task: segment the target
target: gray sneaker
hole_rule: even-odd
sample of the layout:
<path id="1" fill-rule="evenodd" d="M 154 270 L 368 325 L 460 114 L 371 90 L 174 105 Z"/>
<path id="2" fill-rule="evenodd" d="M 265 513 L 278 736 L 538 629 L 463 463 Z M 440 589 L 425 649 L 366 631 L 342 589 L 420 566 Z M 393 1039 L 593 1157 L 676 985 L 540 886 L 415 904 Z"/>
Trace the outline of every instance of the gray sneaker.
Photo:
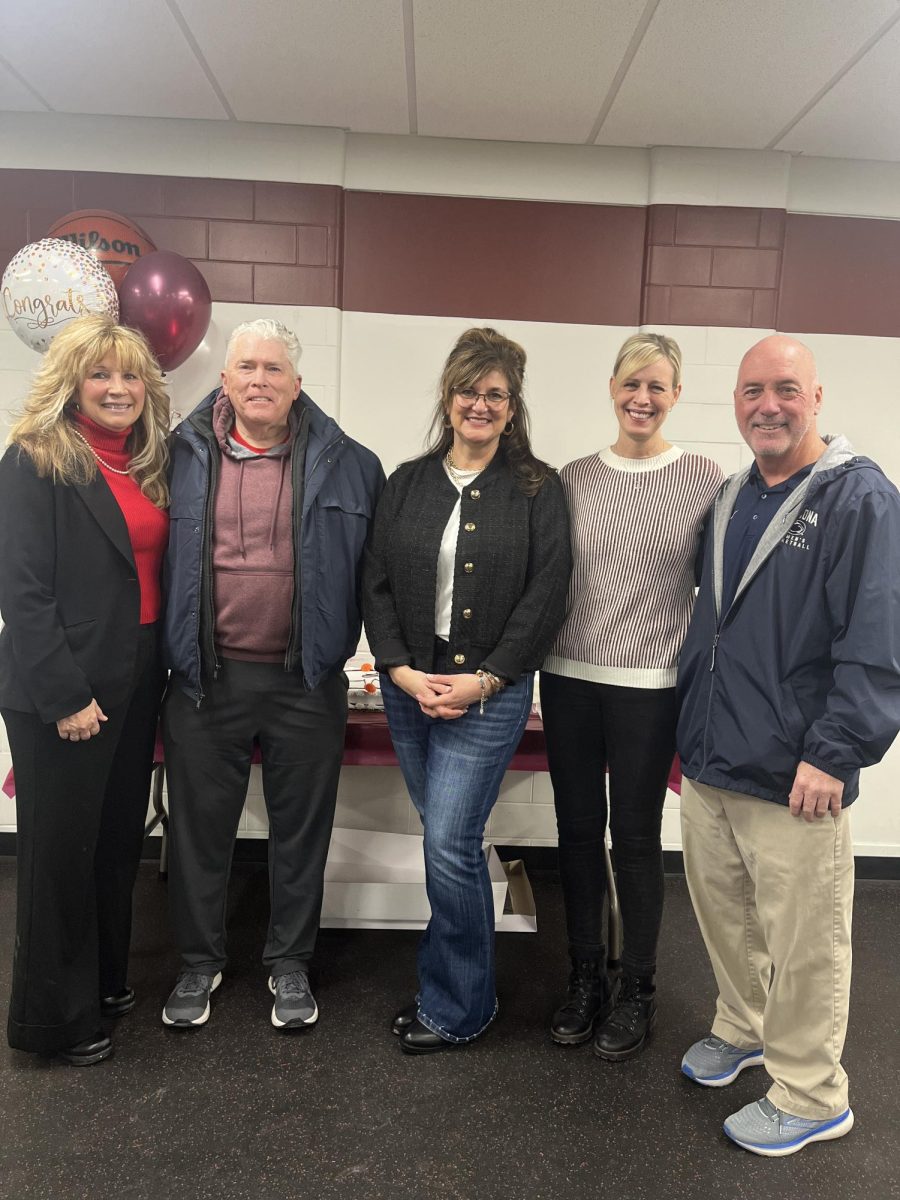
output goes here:
<path id="1" fill-rule="evenodd" d="M 312 1026 L 318 1020 L 318 1008 L 309 987 L 308 977 L 305 971 L 296 970 L 275 978 L 269 977 L 269 989 L 276 996 L 270 1019 L 274 1027 L 291 1029 Z"/>
<path id="2" fill-rule="evenodd" d="M 210 995 L 221 984 L 222 974 L 218 971 L 214 976 L 192 971 L 184 971 L 178 975 L 176 985 L 165 1004 L 162 1015 L 164 1025 L 176 1027 L 196 1027 L 206 1023 L 210 1015 Z"/>
<path id="3" fill-rule="evenodd" d="M 716 1036 L 711 1035 L 692 1045 L 682 1059 L 681 1070 L 686 1076 L 700 1084 L 711 1087 L 721 1087 L 730 1084 L 746 1068 L 763 1064 L 763 1048 L 746 1050 L 739 1048 Z"/>
<path id="4" fill-rule="evenodd" d="M 723 1125 L 725 1134 L 740 1146 L 758 1155 L 778 1157 L 795 1153 L 809 1143 L 840 1138 L 850 1131 L 854 1122 L 853 1111 L 849 1108 L 836 1117 L 820 1120 L 797 1117 L 776 1108 L 767 1097 L 746 1106 L 728 1118 Z"/>

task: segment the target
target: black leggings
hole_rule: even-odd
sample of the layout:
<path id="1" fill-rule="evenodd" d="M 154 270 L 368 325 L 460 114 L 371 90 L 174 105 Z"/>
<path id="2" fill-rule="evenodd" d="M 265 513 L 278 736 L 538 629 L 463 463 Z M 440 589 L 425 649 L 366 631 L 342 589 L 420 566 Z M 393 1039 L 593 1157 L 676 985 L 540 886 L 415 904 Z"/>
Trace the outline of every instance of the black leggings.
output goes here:
<path id="1" fill-rule="evenodd" d="M 603 907 L 607 881 L 603 846 L 608 816 L 605 777 L 608 767 L 610 782 L 610 824 L 624 934 L 623 969 L 638 975 L 653 975 L 663 906 L 664 882 L 660 829 L 667 780 L 675 749 L 676 705 L 675 688 L 647 689 L 600 684 L 541 672 L 540 691 L 549 767 L 554 793 L 559 839 L 559 863 L 570 951 L 574 957 L 589 958 L 604 953 Z"/>

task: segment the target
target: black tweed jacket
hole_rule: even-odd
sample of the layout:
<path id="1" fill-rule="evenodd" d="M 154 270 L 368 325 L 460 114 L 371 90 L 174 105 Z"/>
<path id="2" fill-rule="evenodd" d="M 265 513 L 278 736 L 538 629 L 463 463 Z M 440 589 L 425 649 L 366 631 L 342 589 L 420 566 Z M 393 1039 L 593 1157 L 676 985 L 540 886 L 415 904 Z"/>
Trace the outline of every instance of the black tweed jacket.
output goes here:
<path id="1" fill-rule="evenodd" d="M 454 578 L 449 655 L 452 672 L 472 672 L 481 667 L 512 681 L 526 671 L 539 668 L 564 619 L 571 562 L 567 509 L 559 478 L 552 472 L 535 496 L 526 496 L 518 489 L 501 450 L 481 475 L 463 489 Z M 379 669 L 408 664 L 425 671 L 433 670 L 434 622 L 438 556 L 443 532 L 459 495 L 437 454 L 401 465 L 390 477 L 377 509 L 364 567 L 364 616 L 368 639 Z"/>

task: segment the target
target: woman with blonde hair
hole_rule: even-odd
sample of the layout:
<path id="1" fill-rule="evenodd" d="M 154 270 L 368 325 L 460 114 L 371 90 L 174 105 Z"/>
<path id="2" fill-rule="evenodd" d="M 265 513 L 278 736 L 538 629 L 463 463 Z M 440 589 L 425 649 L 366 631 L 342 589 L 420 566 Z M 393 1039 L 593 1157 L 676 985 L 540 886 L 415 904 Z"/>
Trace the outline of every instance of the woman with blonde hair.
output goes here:
<path id="1" fill-rule="evenodd" d="M 572 966 L 567 994 L 551 1019 L 551 1038 L 561 1044 L 579 1044 L 595 1035 L 594 1052 L 601 1058 L 618 1062 L 641 1050 L 656 1019 L 656 951 L 663 905 L 662 812 L 675 745 L 677 659 L 687 628 L 694 597 L 694 561 L 703 520 L 723 477 L 716 463 L 666 442 L 661 429 L 681 393 L 681 352 L 675 340 L 657 333 L 639 333 L 627 339 L 618 353 L 609 387 L 619 431 L 614 445 L 564 466 L 561 479 L 568 503 L 574 560 L 566 620 L 540 674 L 542 709 L 559 834 L 559 864 Z M 621 985 L 617 996 L 608 976 L 603 928 L 606 875 L 604 844 L 608 810 L 624 934 Z"/>
<path id="2" fill-rule="evenodd" d="M 100 1019 L 124 1015 L 136 1002 L 126 978 L 131 922 L 131 897 L 140 855 L 158 708 L 163 680 L 157 649 L 161 561 L 166 542 L 168 400 L 160 370 L 141 334 L 93 314 L 72 321 L 53 339 L 0 461 L 0 706 L 12 754 L 17 798 L 18 900 L 8 1039 L 12 1048 L 59 1056 L 73 1065 L 91 1065 L 113 1053 Z"/>
<path id="3" fill-rule="evenodd" d="M 409 793 L 423 823 L 426 884 L 432 914 L 419 948 L 417 998 L 398 1012 L 391 1025 L 405 1054 L 422 1054 L 468 1045 L 482 1034 L 496 1015 L 491 885 L 482 846 L 485 824 L 530 712 L 534 674 L 563 620 L 570 557 L 565 505 L 557 474 L 531 452 L 524 395 L 525 351 L 490 327 L 466 330 L 452 350 L 442 373 L 431 443 L 423 456 L 401 466 L 390 478 L 377 510 L 364 575 L 364 616 L 370 645 L 375 653 L 391 735 Z"/>

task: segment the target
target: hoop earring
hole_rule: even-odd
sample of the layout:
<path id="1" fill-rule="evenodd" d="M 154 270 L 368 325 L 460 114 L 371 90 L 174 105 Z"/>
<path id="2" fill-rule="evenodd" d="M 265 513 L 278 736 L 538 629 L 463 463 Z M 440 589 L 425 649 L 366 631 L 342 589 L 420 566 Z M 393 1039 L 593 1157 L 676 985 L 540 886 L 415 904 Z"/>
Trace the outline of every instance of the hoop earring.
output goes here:
<path id="1" fill-rule="evenodd" d="M 507 423 L 502 432 L 502 435 L 507 437 L 511 435 L 515 427 L 515 423 L 513 419 L 510 419 Z"/>
<path id="2" fill-rule="evenodd" d="M 451 429 L 452 425 L 448 415 L 445 415 L 442 421 L 442 427 L 445 429 Z"/>

